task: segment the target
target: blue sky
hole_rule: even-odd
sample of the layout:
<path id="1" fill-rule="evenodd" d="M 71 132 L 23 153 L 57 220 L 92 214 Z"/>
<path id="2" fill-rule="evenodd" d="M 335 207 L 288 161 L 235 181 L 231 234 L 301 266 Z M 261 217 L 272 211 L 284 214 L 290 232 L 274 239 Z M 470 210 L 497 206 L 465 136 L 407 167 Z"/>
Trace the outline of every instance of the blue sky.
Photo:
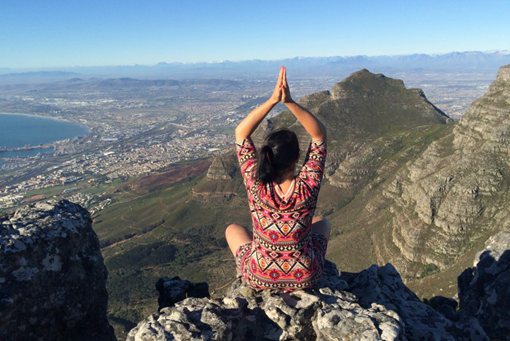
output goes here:
<path id="1" fill-rule="evenodd" d="M 268 1 L 162 0 L 121 0 L 117 1 L 75 0 L 0 0 L 0 68 L 31 68 L 104 65 L 153 64 L 160 62 L 189 62 L 258 59 L 278 59 L 299 56 L 336 56 L 423 53 L 443 53 L 452 51 L 493 50 L 510 50 L 510 1 L 502 0 L 427 1 L 395 0 L 309 1 L 293 0 Z"/>

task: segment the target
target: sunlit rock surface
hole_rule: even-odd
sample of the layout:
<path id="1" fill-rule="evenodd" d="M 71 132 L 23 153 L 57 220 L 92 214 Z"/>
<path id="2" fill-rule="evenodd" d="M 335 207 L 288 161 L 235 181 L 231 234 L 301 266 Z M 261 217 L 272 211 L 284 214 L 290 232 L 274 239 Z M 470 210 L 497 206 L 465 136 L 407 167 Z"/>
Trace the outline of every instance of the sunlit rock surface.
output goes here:
<path id="1" fill-rule="evenodd" d="M 384 194 L 389 201 L 388 209 L 392 214 L 392 220 L 390 225 L 391 245 L 376 245 L 380 258 L 393 263 L 408 279 L 417 276 L 422 268 L 414 265 L 418 264 L 441 271 L 446 269 L 475 243 L 510 227 L 510 213 L 508 206 L 510 199 L 510 80 L 510 65 L 500 68 L 498 76 L 484 96 L 474 102 L 450 134 L 430 144 L 423 154 L 400 170 L 392 184 L 385 189 Z"/>
<path id="2" fill-rule="evenodd" d="M 202 298 L 188 297 L 170 307 L 162 307 L 159 311 L 139 323 L 128 335 L 127 341 L 142 340 L 489 340 L 476 318 L 466 313 L 463 318 L 452 320 L 421 301 L 403 283 L 397 271 L 389 264 L 385 266 L 373 266 L 359 273 L 339 274 L 334 264 L 327 261 L 323 278 L 317 289 L 298 290 L 291 293 L 284 293 L 273 290 L 258 292 L 251 290 L 236 279 L 225 296 L 220 298 Z"/>
<path id="3" fill-rule="evenodd" d="M 106 280 L 107 274 L 100 251 L 98 239 L 91 226 L 90 214 L 80 206 L 67 201 L 37 203 L 17 210 L 14 214 L 0 217 L 0 340 L 114 340 L 113 330 L 108 323 L 106 314 L 107 304 Z"/>

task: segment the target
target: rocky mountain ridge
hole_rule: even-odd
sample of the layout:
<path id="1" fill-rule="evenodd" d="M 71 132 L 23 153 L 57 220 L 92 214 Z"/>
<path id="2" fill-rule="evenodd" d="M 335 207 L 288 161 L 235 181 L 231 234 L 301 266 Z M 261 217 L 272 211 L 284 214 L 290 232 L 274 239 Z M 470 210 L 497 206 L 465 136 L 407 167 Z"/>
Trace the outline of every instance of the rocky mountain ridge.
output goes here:
<path id="1" fill-rule="evenodd" d="M 393 79 L 380 74 L 373 74 L 365 68 L 352 74 L 343 81 L 338 83 L 329 91 L 318 92 L 301 98 L 299 102 L 311 111 L 327 126 L 330 133 L 328 162 L 325 177 L 328 184 L 338 188 L 353 190 L 358 188 L 376 174 L 375 170 L 388 155 L 397 154 L 402 148 L 402 134 L 418 126 L 440 126 L 451 121 L 446 114 L 430 103 L 420 89 L 407 89 L 401 80 Z M 198 193 L 207 192 L 213 195 L 211 187 L 221 193 L 224 187 L 227 194 L 232 192 L 230 182 L 235 181 L 238 166 L 234 150 L 214 158 L 205 181 L 194 189 Z M 257 146 L 261 146 L 265 137 L 270 131 L 283 127 L 293 130 L 298 136 L 301 151 L 299 165 L 303 162 L 310 138 L 306 131 L 291 113 L 286 111 L 266 121 L 251 135 Z"/>
<path id="2" fill-rule="evenodd" d="M 400 251 L 390 254 L 381 249 L 381 259 L 394 262 L 409 276 L 417 275 L 413 263 L 433 265 L 442 271 L 449 267 L 477 241 L 483 241 L 496 232 L 510 230 L 510 213 L 506 208 L 510 200 L 510 163 L 508 158 L 510 150 L 510 65 L 500 69 L 498 76 L 485 95 L 474 103 L 449 135 L 435 141 L 415 160 L 401 169 L 390 186 L 385 189 L 384 196 L 391 201 L 387 208 L 392 212 L 392 220 L 390 224 L 392 243 Z M 392 246 L 386 246 L 387 251 Z"/>

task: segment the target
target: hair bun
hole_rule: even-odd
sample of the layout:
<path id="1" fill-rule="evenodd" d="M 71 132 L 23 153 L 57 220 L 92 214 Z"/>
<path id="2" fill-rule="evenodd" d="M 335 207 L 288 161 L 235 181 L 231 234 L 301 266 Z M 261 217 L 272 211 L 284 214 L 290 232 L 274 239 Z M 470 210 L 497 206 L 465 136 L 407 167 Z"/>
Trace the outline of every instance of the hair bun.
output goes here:
<path id="1" fill-rule="evenodd" d="M 257 169 L 258 177 L 262 182 L 266 183 L 272 181 L 281 182 L 286 179 L 284 178 L 290 170 L 294 171 L 295 164 L 299 158 L 299 143 L 295 132 L 285 128 L 270 132 L 267 136 L 258 154 L 258 161 L 259 161 Z"/>

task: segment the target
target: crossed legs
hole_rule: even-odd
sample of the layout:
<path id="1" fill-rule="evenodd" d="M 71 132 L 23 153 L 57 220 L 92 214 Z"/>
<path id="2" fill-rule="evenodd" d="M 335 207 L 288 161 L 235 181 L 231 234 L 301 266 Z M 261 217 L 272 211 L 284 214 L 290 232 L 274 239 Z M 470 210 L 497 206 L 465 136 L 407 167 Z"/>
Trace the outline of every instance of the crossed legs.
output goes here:
<path id="1" fill-rule="evenodd" d="M 228 244 L 231 251 L 234 256 L 236 252 L 241 245 L 252 241 L 252 236 L 250 232 L 243 226 L 238 224 L 231 224 L 227 226 L 225 232 L 225 236 Z M 312 220 L 312 233 L 320 234 L 329 239 L 330 231 L 329 221 L 322 216 L 314 216 Z"/>

